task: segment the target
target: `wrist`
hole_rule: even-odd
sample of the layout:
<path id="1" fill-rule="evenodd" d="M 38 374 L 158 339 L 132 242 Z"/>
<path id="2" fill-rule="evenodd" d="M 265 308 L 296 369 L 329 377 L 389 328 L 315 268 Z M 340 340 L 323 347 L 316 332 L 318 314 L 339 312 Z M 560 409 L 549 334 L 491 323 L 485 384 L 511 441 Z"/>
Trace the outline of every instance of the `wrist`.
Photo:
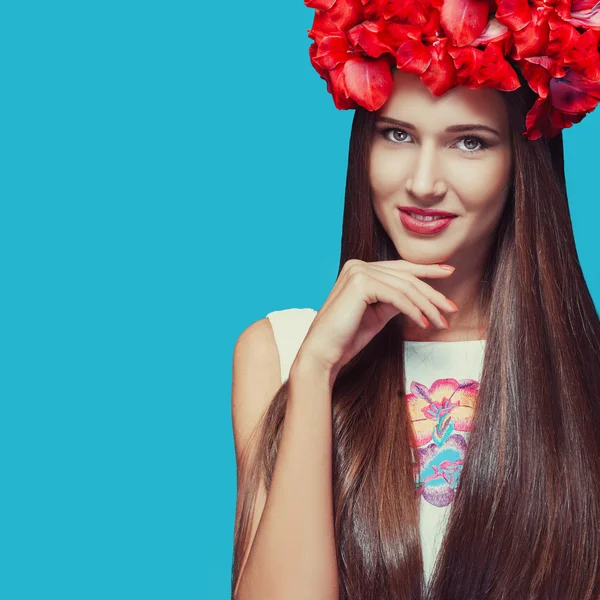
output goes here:
<path id="1" fill-rule="evenodd" d="M 323 364 L 311 355 L 300 351 L 297 355 L 290 369 L 290 380 L 299 380 L 319 384 L 327 385 L 331 392 L 337 374 L 333 369 Z"/>

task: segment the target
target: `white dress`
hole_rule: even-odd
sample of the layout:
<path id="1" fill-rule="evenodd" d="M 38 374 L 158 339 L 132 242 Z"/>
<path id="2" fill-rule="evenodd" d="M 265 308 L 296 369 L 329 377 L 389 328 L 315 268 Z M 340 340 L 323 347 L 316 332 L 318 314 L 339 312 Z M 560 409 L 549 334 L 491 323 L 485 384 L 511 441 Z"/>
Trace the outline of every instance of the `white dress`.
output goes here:
<path id="1" fill-rule="evenodd" d="M 405 341 L 406 394 L 417 442 L 417 449 L 420 459 L 420 527 L 425 579 L 428 584 L 441 545 L 450 509 L 461 471 L 482 370 L 486 340 L 448 342 Z M 312 322 L 317 313 L 312 308 L 292 308 L 268 313 L 279 352 L 282 382 L 288 378 L 290 368 Z"/>

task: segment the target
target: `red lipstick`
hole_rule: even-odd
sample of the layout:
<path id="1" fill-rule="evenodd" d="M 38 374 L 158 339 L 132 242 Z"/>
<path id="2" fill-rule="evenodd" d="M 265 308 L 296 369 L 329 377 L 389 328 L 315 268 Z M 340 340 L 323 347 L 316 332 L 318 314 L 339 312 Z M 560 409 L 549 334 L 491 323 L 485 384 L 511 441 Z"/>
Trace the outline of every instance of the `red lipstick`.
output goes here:
<path id="1" fill-rule="evenodd" d="M 403 207 L 399 207 L 400 217 L 402 223 L 406 229 L 414 233 L 423 234 L 435 234 L 445 229 L 457 215 L 445 211 L 420 209 L 413 207 Z M 425 221 L 419 219 L 410 215 L 408 211 L 420 215 L 437 218 Z"/>
<path id="2" fill-rule="evenodd" d="M 427 216 L 441 216 L 454 217 L 458 215 L 445 211 L 440 210 L 428 209 L 423 209 L 415 207 L 409 206 L 399 206 L 398 208 L 402 211 L 415 213 L 420 215 Z"/>

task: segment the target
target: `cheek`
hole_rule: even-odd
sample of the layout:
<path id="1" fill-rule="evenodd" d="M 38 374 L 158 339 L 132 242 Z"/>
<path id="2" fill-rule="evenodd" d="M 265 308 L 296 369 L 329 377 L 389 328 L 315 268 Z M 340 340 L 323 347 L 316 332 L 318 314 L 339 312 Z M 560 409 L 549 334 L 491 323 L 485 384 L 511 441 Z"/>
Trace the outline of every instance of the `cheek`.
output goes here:
<path id="1" fill-rule="evenodd" d="M 374 148 L 371 155 L 370 166 L 370 181 L 373 194 L 374 200 L 379 203 L 403 189 L 407 178 L 406 168 L 401 160 L 391 152 L 378 151 L 378 149 Z"/>
<path id="2" fill-rule="evenodd" d="M 455 181 L 453 186 L 466 212 L 475 214 L 480 213 L 489 214 L 493 220 L 495 214 L 501 213 L 507 194 L 507 188 L 510 184 L 510 162 L 503 157 L 498 157 L 498 160 L 485 164 L 480 164 L 480 168 L 471 168 L 466 171 L 460 171 L 456 169 L 454 177 Z"/>

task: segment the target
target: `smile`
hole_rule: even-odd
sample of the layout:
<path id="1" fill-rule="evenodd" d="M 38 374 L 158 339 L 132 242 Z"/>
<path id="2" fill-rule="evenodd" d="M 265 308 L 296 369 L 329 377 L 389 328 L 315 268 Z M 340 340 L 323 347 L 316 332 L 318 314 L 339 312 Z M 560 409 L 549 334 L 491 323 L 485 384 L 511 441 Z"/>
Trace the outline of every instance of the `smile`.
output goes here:
<path id="1" fill-rule="evenodd" d="M 447 217 L 437 216 L 426 216 L 415 214 L 417 213 L 408 212 L 409 215 L 420 220 L 425 221 L 437 220 L 438 219 L 445 218 Z"/>
<path id="2" fill-rule="evenodd" d="M 406 229 L 413 233 L 432 235 L 439 232 L 447 228 L 455 217 L 437 216 L 428 216 L 418 215 L 414 213 L 407 212 L 399 209 L 401 222 Z"/>

